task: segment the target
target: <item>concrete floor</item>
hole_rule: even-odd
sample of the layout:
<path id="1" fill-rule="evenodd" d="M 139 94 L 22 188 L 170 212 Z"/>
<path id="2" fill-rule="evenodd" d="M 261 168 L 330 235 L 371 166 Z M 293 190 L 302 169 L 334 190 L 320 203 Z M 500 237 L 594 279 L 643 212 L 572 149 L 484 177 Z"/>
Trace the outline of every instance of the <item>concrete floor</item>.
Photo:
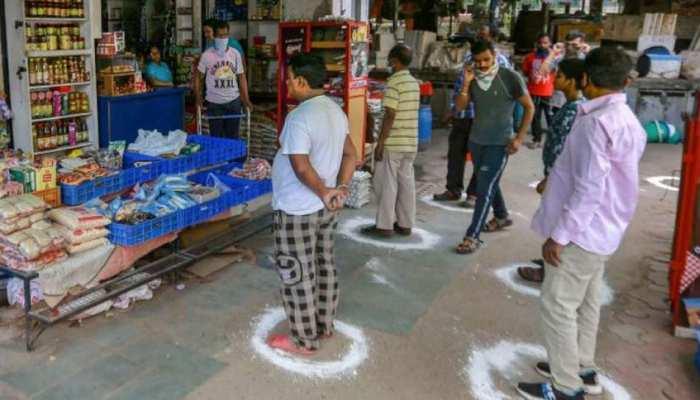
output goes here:
<path id="1" fill-rule="evenodd" d="M 538 195 L 527 185 L 541 177 L 540 152 L 524 149 L 510 161 L 503 182 L 505 198 L 517 224 L 506 232 L 484 236 L 488 246 L 474 256 L 454 255 L 453 248 L 462 235 L 472 214 L 442 209 L 418 201 L 418 226 L 433 234 L 436 243 L 426 250 L 401 250 L 360 243 L 339 234 L 336 244 L 341 288 L 339 319 L 358 328 L 368 342 L 368 356 L 360 365 L 339 376 L 309 378 L 280 368 L 253 351 L 250 340 L 260 315 L 278 304 L 278 276 L 270 269 L 271 235 L 261 234 L 244 243 L 258 252 L 258 265 L 236 264 L 204 280 L 190 280 L 181 292 L 170 286 L 160 290 L 153 300 L 138 304 L 127 313 L 117 312 L 87 320 L 80 327 L 58 326 L 43 334 L 34 353 L 24 353 L 20 338 L 12 338 L 13 324 L 0 322 L 0 399 L 340 399 L 516 399 L 512 386 L 520 379 L 538 379 L 531 367 L 539 352 L 537 299 L 510 288 L 494 274 L 502 267 L 538 256 L 541 240 L 528 229 L 529 219 L 538 205 Z M 599 338 L 598 364 L 618 386 L 603 399 L 698 399 L 700 380 L 691 363 L 696 343 L 672 337 L 667 302 L 666 267 L 671 244 L 677 195 L 646 183 L 645 177 L 669 175 L 680 168 L 680 146 L 650 145 L 641 166 L 642 191 L 639 209 L 620 251 L 610 261 L 607 278 L 614 292 L 614 302 L 604 309 Z M 419 197 L 442 189 L 445 171 L 446 131 L 436 131 L 432 148 L 420 154 L 417 164 Z M 337 334 L 305 370 L 317 369 L 328 372 L 319 362 L 332 361 L 354 348 L 349 339 Z M 343 212 L 345 222 L 374 215 L 372 206 L 361 210 Z M 0 318 L 9 319 L 12 311 L 0 310 Z"/>

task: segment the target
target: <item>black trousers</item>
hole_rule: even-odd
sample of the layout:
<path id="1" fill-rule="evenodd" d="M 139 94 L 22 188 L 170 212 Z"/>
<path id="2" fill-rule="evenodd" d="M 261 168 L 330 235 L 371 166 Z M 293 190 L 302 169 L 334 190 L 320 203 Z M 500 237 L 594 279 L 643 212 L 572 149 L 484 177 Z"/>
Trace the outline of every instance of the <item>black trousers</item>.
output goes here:
<path id="1" fill-rule="evenodd" d="M 454 119 L 452 129 L 449 136 L 448 153 L 447 184 L 446 186 L 447 190 L 457 195 L 461 195 L 464 190 L 464 175 L 466 160 L 466 155 L 469 149 L 469 135 L 473 121 L 473 119 Z M 467 190 L 467 196 L 476 196 L 477 192 L 476 171 L 472 175 Z"/>
<path id="2" fill-rule="evenodd" d="M 211 136 L 229 138 L 238 138 L 240 129 L 240 118 L 229 118 L 225 119 L 209 119 L 209 130 Z M 210 103 L 207 104 L 207 115 L 211 117 L 217 117 L 241 114 L 241 102 L 240 97 L 230 102 L 222 104 Z"/>
<path id="3" fill-rule="evenodd" d="M 533 101 L 535 106 L 535 113 L 534 118 L 532 124 L 532 129 L 533 141 L 538 143 L 542 141 L 544 130 L 542 126 L 542 118 L 543 114 L 546 121 L 547 127 L 549 128 L 551 124 L 551 111 L 549 102 L 551 97 L 532 96 Z"/>

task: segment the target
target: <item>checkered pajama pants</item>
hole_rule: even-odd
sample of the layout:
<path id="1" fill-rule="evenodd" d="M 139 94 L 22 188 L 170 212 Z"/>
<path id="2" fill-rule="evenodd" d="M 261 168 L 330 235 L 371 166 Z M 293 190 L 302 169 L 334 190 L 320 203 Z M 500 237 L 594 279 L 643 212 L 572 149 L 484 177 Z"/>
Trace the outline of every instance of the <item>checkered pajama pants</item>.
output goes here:
<path id="1" fill-rule="evenodd" d="M 338 301 L 338 286 L 334 256 L 334 234 L 337 227 L 337 213 L 325 209 L 313 214 L 300 216 L 290 215 L 280 211 L 275 211 L 274 218 L 276 268 L 282 281 L 281 295 L 290 325 L 292 338 L 298 346 L 316 350 L 319 346 L 319 336 L 331 334 Z"/>

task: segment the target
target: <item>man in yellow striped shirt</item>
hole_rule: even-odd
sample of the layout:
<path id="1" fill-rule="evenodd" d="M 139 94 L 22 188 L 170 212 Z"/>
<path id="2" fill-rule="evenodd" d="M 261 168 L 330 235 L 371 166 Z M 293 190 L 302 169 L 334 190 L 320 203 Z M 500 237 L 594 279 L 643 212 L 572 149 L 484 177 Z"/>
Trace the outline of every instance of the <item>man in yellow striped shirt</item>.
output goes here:
<path id="1" fill-rule="evenodd" d="M 397 233 L 408 237 L 415 222 L 415 194 L 414 161 L 416 157 L 418 141 L 418 117 L 420 94 L 418 81 L 411 75 L 408 69 L 412 58 L 412 51 L 404 45 L 397 45 L 389 52 L 389 63 L 394 73 L 388 79 L 383 101 L 384 113 L 382 128 L 375 152 L 376 163 L 374 181 L 375 191 L 378 201 L 376 224 L 363 230 L 365 234 L 387 237 Z"/>

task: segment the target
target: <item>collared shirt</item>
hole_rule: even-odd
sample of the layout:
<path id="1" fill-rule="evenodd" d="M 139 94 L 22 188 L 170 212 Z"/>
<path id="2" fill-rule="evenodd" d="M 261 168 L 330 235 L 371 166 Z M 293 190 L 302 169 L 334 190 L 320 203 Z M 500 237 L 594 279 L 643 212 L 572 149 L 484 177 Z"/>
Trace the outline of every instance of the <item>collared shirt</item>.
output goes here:
<path id="1" fill-rule="evenodd" d="M 452 111 L 455 112 L 455 99 L 459 94 L 462 89 L 463 83 L 463 73 L 461 69 L 455 82 L 453 94 L 450 105 Z M 465 118 L 474 119 L 474 105 L 470 102 L 465 109 L 460 112 L 455 114 L 455 118 L 463 119 Z M 512 69 L 512 66 L 507 57 L 497 51 L 496 54 L 496 61 L 500 67 Z M 471 52 L 466 52 L 464 59 L 464 64 L 465 66 L 472 63 L 473 56 L 472 56 Z"/>
<path id="2" fill-rule="evenodd" d="M 533 218 L 531 228 L 543 237 L 552 239 L 563 246 L 573 243 L 587 251 L 601 255 L 610 255 L 615 252 L 634 213 L 638 198 L 638 166 L 646 144 L 645 132 L 635 115 L 626 104 L 626 95 L 617 92 L 579 104 L 577 116 L 563 149 L 548 177 L 548 182 L 539 208 Z"/>
<path id="3" fill-rule="evenodd" d="M 395 116 L 393 124 L 385 144 L 386 151 L 412 153 L 417 151 L 418 139 L 418 116 L 420 96 L 420 91 L 418 82 L 410 73 L 408 69 L 404 69 L 391 75 L 387 82 L 387 87 L 384 95 L 383 106 L 395 110 Z"/>
<path id="4" fill-rule="evenodd" d="M 576 117 L 578 110 L 578 106 L 582 100 L 578 99 L 573 101 L 567 101 L 559 111 L 553 116 L 551 126 L 546 138 L 542 154 L 544 166 L 544 175 L 547 176 L 554 165 L 555 161 L 562 152 L 566 138 L 570 132 Z"/>

